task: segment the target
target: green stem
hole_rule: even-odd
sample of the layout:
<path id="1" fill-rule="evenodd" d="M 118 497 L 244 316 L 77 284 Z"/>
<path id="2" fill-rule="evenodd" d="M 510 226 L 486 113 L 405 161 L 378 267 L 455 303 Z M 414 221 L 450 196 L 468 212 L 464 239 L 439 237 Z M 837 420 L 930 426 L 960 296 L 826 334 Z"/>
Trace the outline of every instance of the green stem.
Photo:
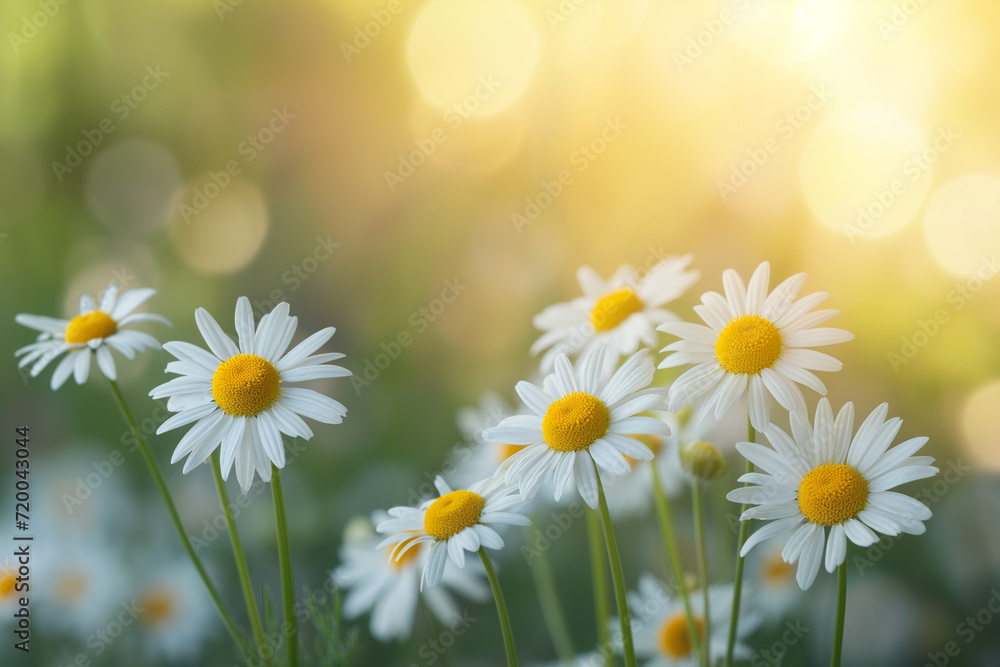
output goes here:
<path id="1" fill-rule="evenodd" d="M 596 462 L 592 461 L 598 486 L 600 516 L 609 558 L 621 628 L 624 660 L 626 667 L 636 667 L 630 616 L 628 605 L 624 578 L 620 556 L 607 503 Z"/>
<path id="2" fill-rule="evenodd" d="M 533 576 L 544 620 L 555 648 L 560 660 L 567 665 L 572 664 L 575 654 L 564 614 L 559 599 L 549 559 L 547 550 L 541 550 L 529 566 Z"/>
<path id="3" fill-rule="evenodd" d="M 179 538 L 187 554 L 201 578 L 212 599 L 223 622 L 241 652 L 246 653 L 246 641 L 242 632 L 237 626 L 225 605 L 218 591 L 210 579 L 201 561 L 188 538 L 176 507 L 157 463 L 144 436 L 138 426 L 115 380 L 108 379 L 112 394 L 125 421 L 137 442 L 141 453 L 164 501 Z"/>
<path id="4" fill-rule="evenodd" d="M 737 557 L 734 578 L 734 590 L 727 644 L 725 664 L 729 667 L 733 666 L 733 654 L 735 645 L 741 599 L 744 564 L 744 557 L 740 554 L 749 534 L 749 522 L 741 519 L 736 549 Z M 755 442 L 756 432 L 750 421 L 748 412 L 747 427 L 747 440 L 751 443 Z M 748 460 L 746 464 L 746 473 L 754 473 L 754 465 Z M 745 502 L 741 507 L 741 516 L 750 507 Z M 750 486 L 746 482 L 743 487 Z"/>
<path id="5" fill-rule="evenodd" d="M 218 450 L 212 453 L 211 461 L 214 480 L 225 519 L 231 543 L 236 564 L 257 650 L 257 655 L 264 665 L 270 665 L 269 653 L 267 649 L 258 610 L 244 553 L 236 526 L 224 481 L 221 474 L 220 455 Z"/>
<path id="6" fill-rule="evenodd" d="M 664 540 L 670 568 L 677 586 L 683 605 L 688 626 L 689 636 L 692 640 L 695 652 L 701 655 L 702 649 L 701 633 L 698 632 L 682 568 L 671 517 L 668 500 L 663 490 L 655 460 L 652 464 L 655 504 L 660 527 Z"/>
<path id="7" fill-rule="evenodd" d="M 288 536 L 287 518 L 280 475 L 280 469 L 272 464 L 272 490 L 279 554 L 279 564 L 281 578 L 284 622 L 287 629 L 288 649 L 287 647 L 288 667 L 298 667 L 298 646 L 297 623 L 295 611 L 295 598 L 290 548 Z"/>
<path id="8" fill-rule="evenodd" d="M 696 478 L 692 485 L 692 499 L 696 539 L 696 555 L 698 576 L 702 593 L 703 607 L 702 611 L 703 633 L 705 637 L 711 637 L 709 598 L 709 585 L 708 562 L 702 496 L 702 482 Z M 710 642 L 705 642 L 702 658 L 702 666 L 707 667 L 711 665 Z"/>
<path id="9" fill-rule="evenodd" d="M 501 589 L 493 566 L 483 547 L 479 548 L 478 553 L 486 571 L 496 604 L 506 650 L 508 667 L 517 667 L 518 663 L 514 641 L 507 609 Z"/>
<path id="10" fill-rule="evenodd" d="M 591 565 L 598 643 L 601 654 L 605 659 L 605 666 L 609 667 L 613 664 L 610 639 L 609 616 L 610 618 L 607 573 L 605 566 L 605 559 L 600 524 L 600 519 L 597 510 L 586 510 Z"/>
<path id="11" fill-rule="evenodd" d="M 836 616 L 833 647 L 831 661 L 831 667 L 840 667 L 844 630 L 846 606 L 847 582 L 847 567 L 845 562 L 840 565 L 838 569 L 838 591 Z"/>

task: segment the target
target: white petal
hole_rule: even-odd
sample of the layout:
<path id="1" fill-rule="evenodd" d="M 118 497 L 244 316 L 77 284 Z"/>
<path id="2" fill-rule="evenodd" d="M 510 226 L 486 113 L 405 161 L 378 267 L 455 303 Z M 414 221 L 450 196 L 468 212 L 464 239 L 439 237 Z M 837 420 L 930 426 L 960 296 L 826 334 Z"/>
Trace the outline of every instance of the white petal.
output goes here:
<path id="1" fill-rule="evenodd" d="M 119 297 L 112 311 L 108 313 L 111 318 L 117 322 L 126 316 L 151 297 L 156 294 L 156 290 L 151 288 L 140 288 L 126 291 Z"/>
<path id="2" fill-rule="evenodd" d="M 334 334 L 336 330 L 334 327 L 327 327 L 311 335 L 300 343 L 290 351 L 275 365 L 277 370 L 281 372 L 293 367 L 299 362 L 306 358 L 325 344 Z"/>
<path id="3" fill-rule="evenodd" d="M 235 313 L 235 325 L 238 337 L 239 347 L 240 351 L 246 354 L 256 354 L 254 335 L 255 328 L 253 312 L 249 299 L 244 296 L 240 296 L 237 301 Z"/>
<path id="4" fill-rule="evenodd" d="M 213 403 L 208 403 L 194 408 L 182 411 L 172 416 L 165 421 L 157 428 L 156 433 L 158 435 L 199 420 L 211 414 L 219 408 Z"/>
<path id="5" fill-rule="evenodd" d="M 75 360 L 73 372 L 76 383 L 81 385 L 87 380 L 89 373 L 91 352 L 88 350 L 81 350 L 75 353 Z"/>
<path id="6" fill-rule="evenodd" d="M 796 579 L 801 589 L 806 590 L 812 585 L 818 573 L 823 557 L 825 531 L 817 525 L 817 530 L 808 538 L 799 559 L 798 569 L 796 575 Z"/>
<path id="7" fill-rule="evenodd" d="M 108 347 L 102 345 L 96 352 L 96 360 L 99 368 L 106 378 L 112 380 L 116 380 L 116 368 L 114 360 Z"/>
<path id="8" fill-rule="evenodd" d="M 346 377 L 352 375 L 351 371 L 339 366 L 331 365 L 310 365 L 291 369 L 281 372 L 281 378 L 283 382 L 300 382 L 326 378 Z"/>
<path id="9" fill-rule="evenodd" d="M 280 432 L 278 426 L 267 410 L 262 412 L 257 415 L 257 431 L 262 447 L 262 451 L 270 462 L 280 469 L 285 467 L 285 452 Z"/>
<path id="10" fill-rule="evenodd" d="M 539 442 L 542 438 L 542 421 L 540 417 L 533 415 L 517 415 L 503 419 L 497 426 L 482 431 L 482 438 L 487 442 L 518 445 L 527 445 Z"/>
<path id="11" fill-rule="evenodd" d="M 534 413 L 539 416 L 544 416 L 552 400 L 544 391 L 532 383 L 524 381 L 519 381 L 515 387 L 515 390 L 526 406 Z"/>
<path id="12" fill-rule="evenodd" d="M 802 521 L 802 517 L 798 516 L 794 516 L 783 519 L 776 520 L 766 524 L 758 530 L 751 534 L 741 549 L 741 555 L 745 556 L 753 546 L 767 539 L 775 537 L 791 531 L 797 527 Z"/>
<path id="13" fill-rule="evenodd" d="M 843 525 L 847 537 L 855 544 L 862 547 L 868 547 L 878 541 L 878 536 L 861 522 L 856 519 L 848 519 Z"/>
<path id="14" fill-rule="evenodd" d="M 239 350 L 233 342 L 223 331 L 216 321 L 206 309 L 199 307 L 195 312 L 196 323 L 199 330 L 213 354 L 220 359 L 225 360 L 240 353 Z"/>
<path id="15" fill-rule="evenodd" d="M 833 573 L 839 565 L 843 563 L 846 556 L 846 552 L 847 542 L 843 525 L 837 524 L 831 527 L 826 546 L 825 567 L 828 573 Z"/>
<path id="16" fill-rule="evenodd" d="M 340 403 L 315 391 L 303 388 L 293 387 L 283 387 L 278 400 L 287 408 L 301 415 L 324 423 L 333 424 L 341 423 L 346 412 L 346 408 Z"/>
<path id="17" fill-rule="evenodd" d="M 576 479 L 577 488 L 580 495 L 589 507 L 596 508 L 599 501 L 599 494 L 596 474 L 594 468 L 594 462 L 589 454 L 577 456 L 575 461 Z"/>
<path id="18" fill-rule="evenodd" d="M 227 479 L 230 471 L 235 461 L 237 452 L 238 452 L 243 441 L 247 426 L 248 417 L 234 417 L 232 422 L 222 442 L 220 453 L 221 469 L 223 480 Z"/>

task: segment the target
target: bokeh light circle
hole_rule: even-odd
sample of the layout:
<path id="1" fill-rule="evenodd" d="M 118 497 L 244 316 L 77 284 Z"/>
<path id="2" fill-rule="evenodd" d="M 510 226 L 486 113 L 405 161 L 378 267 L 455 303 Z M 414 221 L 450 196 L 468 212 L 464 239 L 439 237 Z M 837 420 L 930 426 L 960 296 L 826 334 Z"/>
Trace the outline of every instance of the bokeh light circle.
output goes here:
<path id="1" fill-rule="evenodd" d="M 994 471 L 1000 471 L 1000 414 L 997 409 L 1000 404 L 1000 380 L 995 380 L 982 385 L 970 394 L 963 406 L 961 414 L 961 425 L 962 443 L 965 450 L 976 463 Z"/>
<path id="2" fill-rule="evenodd" d="M 531 80 L 537 64 L 540 48 L 539 35 L 531 16 L 523 7 L 509 0 L 431 0 L 421 10 L 414 22 L 407 41 L 407 58 L 417 88 L 426 102 L 439 109 L 449 109 L 459 105 L 470 115 L 487 115 L 499 112 L 521 97 Z"/>
<path id="3" fill-rule="evenodd" d="M 171 238 L 179 253 L 192 268 L 205 273 L 214 274 L 232 273 L 242 268 L 252 260 L 262 245 L 269 223 L 265 200 L 256 187 L 235 178 L 223 188 L 209 178 L 185 189 L 171 231 Z"/>
<path id="4" fill-rule="evenodd" d="M 801 188 L 811 211 L 819 221 L 853 241 L 886 236 L 901 229 L 917 215 L 927 194 L 934 160 L 919 129 L 908 120 L 883 109 L 866 107 L 827 119 L 817 128 L 804 149 L 799 168 Z"/>
<path id="5" fill-rule="evenodd" d="M 924 218 L 924 233 L 929 250 L 936 261 L 947 271 L 964 276 L 975 276 L 1000 252 L 1000 179 L 986 174 L 974 173 L 958 177 L 946 183 L 936 190 L 929 203 Z"/>
<path id="6" fill-rule="evenodd" d="M 181 173 L 174 156 L 165 148 L 149 141 L 131 140 L 109 147 L 97 156 L 88 174 L 85 186 L 86 201 L 92 214 L 111 232 L 136 235 L 147 234 L 161 228 L 168 222 L 176 193 L 181 183 Z"/>

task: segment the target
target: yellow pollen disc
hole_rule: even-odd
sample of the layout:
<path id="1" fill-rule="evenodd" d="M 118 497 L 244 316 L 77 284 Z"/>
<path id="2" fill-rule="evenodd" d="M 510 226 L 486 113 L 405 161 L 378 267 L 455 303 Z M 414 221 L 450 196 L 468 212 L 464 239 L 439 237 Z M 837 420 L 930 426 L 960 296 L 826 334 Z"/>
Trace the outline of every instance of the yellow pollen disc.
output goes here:
<path id="1" fill-rule="evenodd" d="M 794 578 L 794 574 L 796 566 L 785 562 L 778 554 L 773 554 L 767 558 L 763 564 L 761 575 L 764 580 L 770 583 L 781 583 L 789 581 Z"/>
<path id="2" fill-rule="evenodd" d="M 583 392 L 574 391 L 551 403 L 543 419 L 542 428 L 544 440 L 549 447 L 558 451 L 578 451 L 587 448 L 606 433 L 610 422 L 610 414 L 604 403 L 596 397 Z"/>
<path id="3" fill-rule="evenodd" d="M 512 456 L 525 447 L 524 445 L 501 444 L 497 446 L 497 454 L 500 464 Z"/>
<path id="4" fill-rule="evenodd" d="M 686 615 L 682 612 L 678 612 L 667 618 L 661 626 L 658 635 L 658 644 L 662 653 L 671 658 L 676 659 L 687 657 L 691 654 L 693 647 L 693 642 L 688 628 Z M 693 621 L 700 636 L 704 637 L 704 625 L 701 617 L 696 615 Z"/>
<path id="5" fill-rule="evenodd" d="M 843 523 L 849 519 L 855 518 L 859 512 L 865 508 L 868 495 L 868 483 L 860 473 L 850 465 L 829 463 L 815 468 L 804 477 L 800 483 L 798 494 L 799 506 L 804 516 L 814 523 L 825 526 Z"/>
<path id="6" fill-rule="evenodd" d="M 278 372 L 270 362 L 259 356 L 251 354 L 238 354 L 221 363 L 215 371 L 212 381 L 212 394 L 215 401 L 226 413 L 237 416 L 253 416 L 266 409 L 271 405 L 278 395 L 281 382 Z"/>
<path id="7" fill-rule="evenodd" d="M 484 498 L 476 493 L 464 490 L 457 490 L 444 495 L 434 501 L 426 511 L 424 519 L 424 529 L 426 533 L 440 540 L 446 540 L 465 529 L 478 523 L 485 504 Z"/>
<path id="8" fill-rule="evenodd" d="M 174 615 L 175 607 L 174 598 L 167 591 L 161 590 L 151 590 L 141 597 L 138 606 L 143 609 L 141 617 L 146 624 L 153 626 L 163 623 L 169 619 Z"/>
<path id="9" fill-rule="evenodd" d="M 0 572 L 0 599 L 4 599 L 14 592 L 16 581 L 15 573 L 12 571 Z"/>
<path id="10" fill-rule="evenodd" d="M 85 593 L 87 586 L 87 579 L 84 574 L 77 572 L 73 572 L 65 575 L 58 580 L 55 589 L 57 598 L 62 602 L 68 605 L 73 604 Z"/>
<path id="11" fill-rule="evenodd" d="M 115 333 L 117 326 L 115 322 L 108 314 L 101 311 L 92 311 L 92 312 L 74 317 L 69 323 L 65 332 L 66 342 L 71 344 L 84 343 L 97 338 L 103 338 Z"/>
<path id="12" fill-rule="evenodd" d="M 421 551 L 422 545 L 418 544 L 411 546 L 404 552 L 401 552 L 410 545 L 417 538 L 413 537 L 395 545 L 389 549 L 388 559 L 390 566 L 394 569 L 399 570 L 415 560 Z"/>
<path id="13" fill-rule="evenodd" d="M 622 323 L 628 316 L 643 309 L 645 305 L 632 290 L 627 288 L 623 288 L 602 297 L 598 300 L 591 312 L 591 321 L 596 331 L 602 332 L 612 330 Z"/>
<path id="14" fill-rule="evenodd" d="M 720 332 L 715 345 L 715 352 L 720 364 L 725 370 L 735 374 L 758 374 L 761 370 L 771 367 L 779 357 L 782 347 L 782 338 L 777 328 L 768 320 L 758 315 L 748 314 L 734 319 Z"/>

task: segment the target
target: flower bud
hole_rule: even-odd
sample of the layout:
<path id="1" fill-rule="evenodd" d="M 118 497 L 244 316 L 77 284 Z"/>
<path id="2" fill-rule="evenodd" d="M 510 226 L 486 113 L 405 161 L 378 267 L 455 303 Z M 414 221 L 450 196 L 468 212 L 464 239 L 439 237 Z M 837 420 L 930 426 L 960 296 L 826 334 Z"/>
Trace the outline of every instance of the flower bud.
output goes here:
<path id="1" fill-rule="evenodd" d="M 725 460 L 721 452 L 712 444 L 705 442 L 695 442 L 682 447 L 679 454 L 683 468 L 694 477 L 707 481 L 713 480 L 724 474 L 727 468 Z"/>

